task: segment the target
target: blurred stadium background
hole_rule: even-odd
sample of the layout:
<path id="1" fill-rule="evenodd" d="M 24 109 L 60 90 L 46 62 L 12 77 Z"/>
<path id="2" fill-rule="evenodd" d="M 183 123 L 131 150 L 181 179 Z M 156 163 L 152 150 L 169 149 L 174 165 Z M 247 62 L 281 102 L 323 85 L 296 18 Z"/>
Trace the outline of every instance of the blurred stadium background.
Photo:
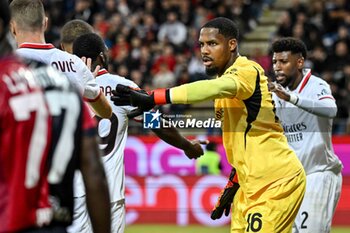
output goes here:
<path id="1" fill-rule="evenodd" d="M 344 179 L 341 199 L 335 215 L 333 233 L 350 232 L 350 122 L 349 118 L 350 94 L 350 0 L 152 0 L 43 0 L 50 22 L 46 35 L 47 41 L 59 47 L 59 32 L 64 23 L 72 19 L 81 19 L 89 22 L 104 39 L 110 50 L 109 68 L 111 73 L 116 73 L 132 80 L 146 90 L 161 87 L 165 88 L 206 78 L 197 43 L 198 31 L 203 23 L 216 16 L 224 16 L 235 20 L 240 28 L 240 53 L 260 63 L 269 77 L 273 79 L 270 48 L 271 42 L 280 36 L 292 36 L 302 39 L 307 45 L 309 52 L 306 65 L 330 84 L 338 106 L 338 115 L 334 121 L 333 134 L 334 149 L 344 164 Z M 218 143 L 218 150 L 222 159 L 223 168 L 220 176 L 196 176 L 194 161 L 189 160 L 179 151 L 158 140 L 147 130 L 135 123 L 131 123 L 129 129 L 130 136 L 127 143 L 125 162 L 127 178 L 126 202 L 127 206 L 127 233 L 140 232 L 218 232 L 229 232 L 229 217 L 212 222 L 208 216 L 220 190 L 224 186 L 230 169 L 225 157 L 218 130 L 182 130 L 184 134 L 194 138 L 207 138 Z M 164 114 L 181 114 L 194 117 L 213 118 L 212 102 L 201 103 L 201 104 L 181 106 L 165 106 L 160 110 Z"/>

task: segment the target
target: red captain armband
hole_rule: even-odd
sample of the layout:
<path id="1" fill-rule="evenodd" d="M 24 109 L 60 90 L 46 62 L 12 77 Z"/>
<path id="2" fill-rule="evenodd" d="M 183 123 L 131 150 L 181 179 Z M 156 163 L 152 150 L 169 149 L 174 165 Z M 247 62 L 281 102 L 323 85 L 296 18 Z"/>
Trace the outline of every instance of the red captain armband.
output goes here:
<path id="1" fill-rule="evenodd" d="M 157 105 L 162 105 L 166 104 L 171 103 L 170 98 L 170 96 L 169 89 L 157 89 L 153 91 L 149 94 L 153 95 L 154 99 L 154 103 Z"/>

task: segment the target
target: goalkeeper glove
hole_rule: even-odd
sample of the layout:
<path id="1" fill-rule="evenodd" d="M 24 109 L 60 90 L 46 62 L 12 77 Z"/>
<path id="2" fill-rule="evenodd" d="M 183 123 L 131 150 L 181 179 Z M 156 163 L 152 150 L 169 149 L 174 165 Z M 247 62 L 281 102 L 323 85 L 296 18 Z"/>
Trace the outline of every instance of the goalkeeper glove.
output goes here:
<path id="1" fill-rule="evenodd" d="M 211 214 L 211 219 L 215 220 L 221 218 L 225 210 L 225 216 L 228 216 L 230 212 L 231 205 L 233 201 L 235 195 L 240 186 L 238 183 L 238 181 L 235 168 L 233 168 L 230 174 L 228 183 L 227 183 L 225 187 L 221 192 L 217 202 Z"/>
<path id="2" fill-rule="evenodd" d="M 156 105 L 160 105 L 170 103 L 169 98 L 168 89 L 158 89 L 149 94 L 143 90 L 138 90 L 124 85 L 118 84 L 115 90 L 112 91 L 113 95 L 111 99 L 116 106 L 122 106 L 129 105 L 137 107 L 137 108 L 127 115 L 131 118 L 141 114 L 145 111 L 149 111 L 151 109 Z"/>

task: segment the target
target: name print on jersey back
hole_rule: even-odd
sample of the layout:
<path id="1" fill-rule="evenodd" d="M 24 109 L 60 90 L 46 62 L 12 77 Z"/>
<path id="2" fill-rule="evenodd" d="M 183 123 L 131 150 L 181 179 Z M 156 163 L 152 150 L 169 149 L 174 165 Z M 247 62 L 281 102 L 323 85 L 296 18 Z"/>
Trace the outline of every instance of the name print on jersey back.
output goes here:
<path id="1" fill-rule="evenodd" d="M 66 75 L 73 84 L 80 92 L 87 99 L 93 100 L 99 95 L 100 91 L 99 87 L 96 83 L 93 75 L 89 69 L 86 65 L 80 58 L 76 56 L 63 51 L 56 48 L 51 44 L 24 43 L 19 46 L 16 52 L 18 54 L 22 57 L 35 60 L 47 64 L 49 64 Z"/>
<path id="2" fill-rule="evenodd" d="M 112 87 L 109 85 L 105 86 L 100 86 L 100 89 L 104 95 L 109 97 L 113 95 L 112 92 L 112 91 L 114 87 Z"/>
<path id="3" fill-rule="evenodd" d="M 74 62 L 71 58 L 69 61 L 65 60 L 61 61 L 55 61 L 51 62 L 51 65 L 57 69 L 63 72 L 72 72 L 76 73 L 76 70 L 74 68 Z"/>

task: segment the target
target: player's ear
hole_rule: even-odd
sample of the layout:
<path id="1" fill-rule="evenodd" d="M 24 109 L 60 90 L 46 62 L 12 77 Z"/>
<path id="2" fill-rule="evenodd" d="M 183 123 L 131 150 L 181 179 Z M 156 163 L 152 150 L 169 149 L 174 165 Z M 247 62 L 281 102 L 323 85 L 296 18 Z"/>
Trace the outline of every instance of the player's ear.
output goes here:
<path id="1" fill-rule="evenodd" d="M 44 30 L 45 32 L 48 26 L 48 17 L 45 17 L 44 22 L 44 26 L 43 24 L 44 28 Z"/>
<path id="2" fill-rule="evenodd" d="M 232 38 L 232 39 L 229 40 L 229 47 L 231 52 L 234 52 L 236 50 L 237 44 L 237 39 Z"/>
<path id="3" fill-rule="evenodd" d="M 100 52 L 98 56 L 99 58 L 100 59 L 102 60 L 100 61 L 104 61 L 104 59 L 103 52 Z"/>
<path id="4" fill-rule="evenodd" d="M 13 36 L 16 37 L 16 24 L 12 19 L 10 22 L 10 30 Z"/>
<path id="5" fill-rule="evenodd" d="M 300 69 L 298 70 L 303 69 L 304 65 L 304 61 L 305 61 L 304 57 L 300 56 L 297 61 L 297 68 Z"/>
<path id="6" fill-rule="evenodd" d="M 62 43 L 64 42 L 60 43 L 61 48 L 62 50 L 71 54 L 73 54 L 72 47 L 69 43 Z"/>
<path id="7" fill-rule="evenodd" d="M 100 62 L 98 62 L 104 66 L 106 66 L 107 60 L 105 54 L 103 52 L 99 52 L 101 53 L 98 55 L 98 60 L 99 58 Z"/>

